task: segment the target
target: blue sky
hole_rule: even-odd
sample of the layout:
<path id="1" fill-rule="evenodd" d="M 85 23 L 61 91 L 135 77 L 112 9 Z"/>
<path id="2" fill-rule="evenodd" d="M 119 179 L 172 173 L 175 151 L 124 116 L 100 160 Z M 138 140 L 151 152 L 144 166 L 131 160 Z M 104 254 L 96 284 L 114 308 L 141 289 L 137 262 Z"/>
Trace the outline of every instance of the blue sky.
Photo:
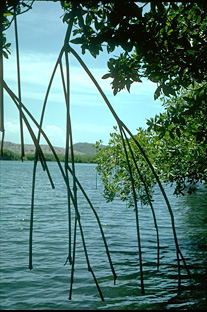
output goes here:
<path id="1" fill-rule="evenodd" d="M 35 1 L 32 10 L 17 17 L 20 54 L 21 82 L 22 100 L 24 104 L 31 112 L 38 121 L 39 121 L 46 90 L 59 53 L 64 41 L 67 25 L 62 22 L 63 11 L 59 2 L 45 1 Z M 85 142 L 94 143 L 100 139 L 106 144 L 108 143 L 109 135 L 116 123 L 108 108 L 95 87 L 77 61 L 70 55 L 71 103 L 71 114 L 73 137 L 74 143 L 81 142 Z M 154 92 L 156 88 L 156 84 L 146 81 L 143 83 L 133 83 L 130 94 L 125 90 L 114 96 L 110 85 L 111 79 L 104 80 L 101 78 L 107 71 L 107 61 L 109 57 L 117 55 L 120 50 L 116 50 L 109 56 L 106 51 L 95 59 L 87 52 L 82 56 L 79 48 L 76 44 L 72 46 L 81 56 L 101 86 L 108 99 L 121 120 L 125 123 L 132 133 L 136 133 L 137 127 L 146 127 L 146 119 L 147 119 L 164 110 L 159 100 L 154 101 Z M 54 146 L 64 147 L 65 143 L 65 127 L 66 123 L 65 110 L 65 104 L 59 70 L 55 77 L 47 105 L 43 128 Z M 5 140 L 20 144 L 19 123 L 19 113 L 15 106 L 5 92 Z M 12 43 L 11 49 L 13 51 L 9 59 L 4 61 L 4 79 L 11 89 L 17 94 L 17 84 L 16 55 L 14 39 L 14 28 L 13 25 L 7 30 L 7 40 Z M 32 141 L 25 127 L 25 143 L 31 144 Z M 36 134 L 35 126 L 33 124 L 33 128 Z M 45 143 L 42 139 L 41 143 Z"/>

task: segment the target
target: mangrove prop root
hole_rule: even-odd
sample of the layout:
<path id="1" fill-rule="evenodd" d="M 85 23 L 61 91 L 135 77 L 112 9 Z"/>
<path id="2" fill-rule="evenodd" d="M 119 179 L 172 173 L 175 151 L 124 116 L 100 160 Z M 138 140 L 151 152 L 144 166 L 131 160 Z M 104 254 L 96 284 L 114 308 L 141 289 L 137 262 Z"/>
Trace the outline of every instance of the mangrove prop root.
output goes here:
<path id="1" fill-rule="evenodd" d="M 3 77 L 3 22 L 2 24 L 3 18 L 3 7 L 0 6 L 0 130 L 2 133 L 1 143 L 0 150 L 0 155 L 3 156 L 3 147 L 5 130 L 4 127 L 4 96 L 3 91 L 4 93 L 3 82 L 4 82 Z"/>
<path id="2" fill-rule="evenodd" d="M 136 226 L 137 232 L 138 245 L 140 270 L 141 289 L 141 293 L 143 294 L 145 293 L 144 286 L 143 268 L 142 261 L 142 260 L 141 241 L 139 225 L 139 220 L 138 207 L 136 197 L 136 193 L 134 184 L 134 180 L 130 163 L 127 152 L 125 142 L 123 136 L 122 130 L 120 127 L 120 132 L 126 158 L 128 168 L 130 176 L 133 193 L 133 197 L 135 210 Z"/>
<path id="3" fill-rule="evenodd" d="M 41 132 L 48 144 L 52 151 L 59 166 L 61 172 L 66 183 L 69 194 L 72 200 L 75 207 L 76 213 L 76 218 L 78 221 L 81 232 L 82 241 L 84 246 L 84 249 L 88 265 L 89 270 L 93 277 L 99 293 L 101 300 L 103 300 L 103 296 L 101 291 L 94 273 L 90 265 L 86 247 L 83 233 L 82 228 L 80 221 L 80 216 L 77 207 L 77 197 L 75 201 L 74 195 L 71 192 L 69 185 L 64 172 L 58 158 L 52 145 L 43 130 L 41 128 Z M 33 174 L 32 202 L 31 216 L 30 227 L 30 249 L 29 268 L 32 269 L 32 231 L 33 225 L 34 203 L 34 198 L 35 178 L 35 174 Z M 73 277 L 74 273 L 75 257 L 75 243 L 73 250 L 73 256 L 71 274 L 71 287 L 69 299 L 72 295 L 72 286 L 74 278 Z M 13 100 L 17 107 L 19 109 L 19 104 L 15 95 L 4 82 L 4 87 Z M 38 128 L 40 129 L 40 127 L 27 108 L 22 103 L 22 107 L 26 112 Z M 105 236 L 104 241 L 108 256 L 112 271 L 114 274 L 114 280 L 116 276 L 109 253 L 108 247 L 106 243 Z M 99 223 L 99 227 L 101 224 L 97 214 L 88 197 L 87 198 L 88 202 L 90 202 L 90 206 L 94 209 L 92 209 Z M 30 131 L 29 124 L 23 112 L 22 114 L 23 118 Z M 83 190 L 82 186 L 75 176 L 75 180 L 81 188 Z M 36 162 L 33 171 L 36 172 Z M 74 176 L 70 168 L 70 172 Z M 103 229 L 101 232 L 103 237 Z M 77 236 L 74 234 L 74 238 Z M 76 230 L 76 225 L 75 228 Z"/>
<path id="4" fill-rule="evenodd" d="M 71 52 L 78 61 L 82 67 L 88 75 L 96 87 L 105 102 L 115 119 L 121 132 L 123 128 L 126 132 L 127 132 L 135 143 L 138 148 L 140 152 L 143 156 L 146 162 L 154 175 L 161 192 L 166 203 L 167 208 L 171 218 L 171 224 L 173 232 L 174 239 L 176 251 L 178 270 L 178 288 L 179 288 L 181 278 L 180 273 L 180 263 L 178 255 L 180 255 L 183 261 L 184 266 L 190 278 L 190 272 L 188 268 L 183 256 L 180 250 L 178 242 L 177 237 L 172 209 L 167 196 L 158 176 L 155 171 L 154 168 L 151 163 L 144 150 L 139 143 L 135 138 L 130 131 L 126 126 L 119 118 L 110 103 L 100 86 L 86 65 L 80 57 L 72 47 L 68 44 L 67 48 L 69 52 Z"/>
<path id="5" fill-rule="evenodd" d="M 153 218 L 154 224 L 156 230 L 157 240 L 157 270 L 159 270 L 160 256 L 160 251 L 159 236 L 159 232 L 156 217 L 154 209 L 147 187 L 146 183 L 143 176 L 140 171 L 137 164 L 135 157 L 133 152 L 129 141 L 124 130 L 122 128 L 122 131 L 124 135 L 126 141 L 134 164 L 139 177 L 144 186 L 148 201 L 149 204 L 151 209 Z"/>
<path id="6" fill-rule="evenodd" d="M 18 91 L 19 105 L 19 111 L 20 129 L 21 149 L 21 158 L 23 162 L 23 157 L 25 156 L 24 151 L 24 144 L 23 127 L 22 115 L 21 98 L 21 90 L 20 73 L 20 69 L 19 52 L 18 35 L 17 25 L 16 10 L 15 8 L 14 17 L 14 24 L 15 32 L 16 50 L 17 70 Z"/>
<path id="7" fill-rule="evenodd" d="M 178 270 L 178 291 L 180 294 L 181 286 L 181 268 L 180 261 L 182 261 L 189 276 L 191 276 L 185 260 L 180 250 L 177 238 L 172 209 L 164 189 L 154 168 L 142 147 L 122 121 L 120 120 L 101 88 L 96 80 L 81 58 L 76 52 L 68 43 L 70 39 L 74 18 L 77 13 L 77 5 L 72 2 L 72 12 L 66 33 L 63 46 L 60 52 L 50 79 L 43 104 L 41 116 L 39 125 L 29 111 L 23 104 L 21 98 L 20 68 L 17 26 L 16 16 L 14 13 L 15 34 L 17 58 L 18 97 L 14 94 L 3 80 L 2 34 L 2 23 L 0 26 L 1 45 L 0 54 L 0 109 L 1 116 L 0 123 L 0 131 L 2 132 L 1 149 L 1 153 L 3 153 L 4 130 L 3 103 L 3 90 L 5 89 L 10 96 L 17 107 L 19 112 L 20 124 L 21 150 L 21 157 L 23 161 L 24 151 L 23 120 L 36 147 L 33 171 L 31 207 L 29 243 L 29 268 L 32 269 L 32 243 L 33 231 L 34 209 L 35 186 L 37 162 L 40 160 L 43 170 L 47 172 L 48 177 L 53 189 L 54 185 L 44 155 L 40 146 L 40 137 L 43 136 L 51 149 L 59 168 L 66 186 L 67 190 L 68 224 L 68 256 L 66 260 L 71 264 L 71 273 L 69 295 L 71 301 L 74 278 L 76 250 L 77 227 L 79 227 L 88 270 L 91 273 L 99 293 L 101 300 L 105 300 L 90 263 L 78 207 L 77 186 L 80 189 L 93 212 L 97 221 L 100 230 L 115 283 L 117 277 L 113 265 L 102 227 L 96 211 L 76 176 L 75 169 L 73 146 L 72 131 L 70 116 L 70 78 L 68 53 L 71 53 L 78 61 L 94 84 L 118 124 L 131 181 L 135 210 L 140 272 L 141 286 L 141 292 L 144 293 L 144 280 L 142 258 L 141 241 L 139 225 L 139 214 L 132 165 L 134 165 L 137 173 L 144 187 L 152 213 L 157 236 L 157 266 L 159 269 L 159 233 L 154 209 L 147 188 L 144 177 L 137 165 L 135 156 L 128 140 L 127 134 L 130 136 L 148 165 L 154 176 L 165 200 L 171 220 L 176 251 Z M 66 142 L 64 170 L 51 143 L 42 129 L 43 121 L 48 98 L 58 65 L 60 68 L 63 90 L 65 98 L 66 110 Z M 73 240 L 72 245 L 71 214 L 71 202 L 73 206 L 75 214 Z M 36 137 L 28 120 L 25 114 L 26 113 L 35 124 L 38 130 L 38 136 Z M 62 61 L 63 56 L 65 56 L 66 78 L 64 76 Z M 72 170 L 68 163 L 69 151 L 70 150 Z M 72 187 L 70 187 L 68 172 L 72 178 Z M 129 157 L 131 154 L 132 164 Z"/>

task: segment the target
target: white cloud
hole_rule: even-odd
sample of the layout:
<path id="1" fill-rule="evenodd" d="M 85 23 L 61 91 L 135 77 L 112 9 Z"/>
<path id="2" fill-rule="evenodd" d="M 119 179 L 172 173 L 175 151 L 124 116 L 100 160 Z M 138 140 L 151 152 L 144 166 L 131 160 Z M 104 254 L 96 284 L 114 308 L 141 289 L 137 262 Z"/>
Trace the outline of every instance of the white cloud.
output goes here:
<path id="1" fill-rule="evenodd" d="M 48 125 L 43 129 L 46 134 L 48 137 L 53 146 L 60 147 L 64 146 L 65 144 L 65 134 L 63 130 L 55 125 Z M 43 145 L 44 141 L 43 143 L 44 140 L 42 140 L 41 142 Z"/>
<path id="2" fill-rule="evenodd" d="M 47 54 L 47 55 L 39 53 L 34 54 L 28 53 L 22 54 L 20 65 L 21 72 L 21 76 L 22 96 L 28 98 L 39 100 L 44 100 L 45 94 L 57 59 L 57 55 L 53 54 Z M 91 97 L 98 93 L 93 83 L 81 67 L 70 66 L 70 85 L 72 94 L 85 95 L 89 96 L 88 104 L 91 104 Z M 4 72 L 4 78 L 11 88 L 17 89 L 17 84 L 16 61 L 15 56 L 13 53 L 9 59 L 5 61 Z M 64 96 L 59 66 L 52 83 L 51 92 L 52 96 L 49 97 L 53 101 L 64 101 Z M 92 70 L 98 75 L 96 76 L 100 76 L 101 69 Z M 107 84 L 108 83 L 104 82 L 106 88 Z M 91 105 L 96 105 L 94 103 Z"/>
<path id="3" fill-rule="evenodd" d="M 8 141 L 16 143 L 20 143 L 20 125 L 18 121 L 6 121 L 4 125 L 5 129 L 5 141 Z M 33 144 L 33 141 L 29 133 L 25 124 L 23 124 L 24 142 L 26 144 Z M 35 135 L 37 135 L 37 131 L 36 127 L 32 126 L 32 129 Z"/>
<path id="4" fill-rule="evenodd" d="M 64 41 L 64 37 L 67 25 L 62 23 L 60 16 L 63 12 L 58 3 L 53 3 L 47 4 L 47 1 L 37 1 L 29 12 L 18 17 L 21 81 L 22 98 L 25 105 L 35 117 L 38 122 L 39 120 L 45 95 L 59 52 Z M 108 134 L 112 131 L 108 124 L 114 125 L 115 121 L 101 96 L 91 80 L 74 56 L 69 54 L 70 68 L 71 106 L 72 123 L 74 126 L 74 142 L 87 141 L 93 142 L 100 137 L 107 140 Z M 145 123 L 145 118 L 152 116 L 161 109 L 158 101 L 154 102 L 153 95 L 157 85 L 147 81 L 143 83 L 133 83 L 130 94 L 125 90 L 121 91 L 114 98 L 111 87 L 111 79 L 102 79 L 101 77 L 108 72 L 107 61 L 110 56 L 106 53 L 101 53 L 99 57 L 95 59 L 87 51 L 85 55 L 80 55 L 92 73 L 118 115 L 126 125 L 132 128 L 132 130 Z M 59 68 L 56 73 L 49 97 L 50 104 L 47 106 L 44 121 L 45 130 L 54 145 L 60 146 L 65 144 L 65 109 L 64 96 Z M 17 94 L 17 81 L 16 60 L 13 25 L 7 31 L 8 42 L 11 42 L 13 51 L 8 60 L 4 60 L 4 78 L 9 87 Z M 19 143 L 19 134 L 18 111 L 9 104 L 8 97 L 5 96 L 5 121 L 7 121 L 6 130 L 6 138 L 11 141 Z M 30 135 L 25 133 L 25 143 L 31 143 Z M 76 51 L 80 51 L 80 47 L 74 44 Z M 48 14 L 46 16 L 41 12 L 45 12 L 46 6 Z M 63 56 L 63 66 L 65 72 L 65 61 Z M 115 50 L 112 54 L 120 52 Z"/>
<path id="5" fill-rule="evenodd" d="M 55 125 L 48 125 L 43 129 L 46 134 L 53 145 L 56 146 L 60 147 L 65 145 L 65 135 L 63 129 L 60 128 Z M 5 141 L 8 141 L 16 143 L 20 143 L 20 126 L 18 121 L 6 121 L 4 127 L 5 125 Z M 27 129 L 27 128 L 24 123 L 23 125 L 24 137 L 24 143 L 27 144 L 33 144 L 33 141 Z M 38 132 L 36 127 L 32 125 L 32 129 L 35 135 L 36 137 L 38 133 Z M 40 143 L 43 144 L 47 144 L 43 137 L 41 137 L 41 139 Z"/>
<path id="6" fill-rule="evenodd" d="M 21 81 L 22 85 L 25 83 L 30 83 L 34 86 L 38 86 L 40 85 L 46 88 L 51 74 L 55 63 L 54 55 L 50 54 L 44 55 L 39 53 L 33 54 L 29 53 L 25 53 L 21 56 L 20 54 L 20 63 L 21 77 Z M 17 82 L 16 65 L 16 61 L 15 54 L 12 54 L 9 59 L 5 61 L 4 70 L 4 74 L 6 82 L 7 79 L 13 82 Z"/>
<path id="7" fill-rule="evenodd" d="M 110 113 L 102 97 L 91 80 L 81 67 L 81 66 L 72 64 L 70 68 L 71 104 L 71 112 L 74 112 L 73 119 L 76 118 L 77 122 L 73 122 L 75 135 L 74 142 L 88 141 L 95 142 L 99 137 L 107 140 L 109 133 L 114 130 L 101 124 L 94 116 L 98 115 L 99 119 L 103 120 L 105 124 L 109 124 Z M 107 68 L 100 67 L 91 69 L 94 76 L 97 80 L 112 106 L 121 120 L 130 128 L 134 131 L 140 126 L 144 126 L 147 118 L 151 117 L 162 109 L 159 101 L 153 101 L 153 95 L 157 85 L 149 81 L 133 84 L 130 93 L 124 89 L 114 97 L 111 90 L 110 79 L 104 80 L 100 78 L 107 72 Z M 21 66 L 22 96 L 23 102 L 30 110 L 34 116 L 38 119 L 40 115 L 47 88 L 57 57 L 55 54 L 31 53 L 22 53 L 21 58 Z M 65 140 L 64 130 L 65 124 L 65 108 L 64 95 L 59 68 L 51 88 L 51 92 L 48 99 L 51 105 L 47 105 L 47 111 L 44 122 L 46 131 L 54 146 L 65 146 Z M 16 61 L 13 54 L 10 59 L 5 61 L 5 80 L 9 82 L 9 87 L 13 88 L 17 90 L 16 73 Z M 19 141 L 19 130 L 13 131 L 11 125 L 7 131 L 7 139 L 14 142 Z M 11 121 L 11 111 L 7 112 L 7 120 Z M 28 133 L 25 137 L 25 143 L 31 140 Z M 110 121 L 115 126 L 115 120 Z M 64 105 L 55 105 L 62 103 Z"/>
<path id="8" fill-rule="evenodd" d="M 22 98 L 27 100 L 30 99 L 43 102 L 52 72 L 57 59 L 57 55 L 50 53 L 51 54 L 35 53 L 23 53 L 21 59 L 21 74 L 22 94 Z M 138 105 L 153 106 L 153 108 L 160 106 L 159 101 L 153 101 L 153 95 L 157 85 L 147 80 L 142 83 L 134 83 L 131 87 L 130 95 L 127 90 L 123 90 L 114 97 L 112 93 L 111 84 L 110 85 L 111 79 L 102 79 L 103 74 L 107 72 L 107 68 L 92 68 L 91 70 L 108 99 L 111 103 L 111 105 L 129 107 L 136 101 Z M 104 106 L 106 105 L 102 97 L 89 77 L 80 65 L 70 65 L 70 83 L 71 101 L 72 105 L 93 107 Z M 61 77 L 59 67 L 56 72 L 50 92 L 49 101 L 60 103 L 64 103 L 64 96 Z M 16 69 L 16 61 L 13 54 L 5 63 L 5 80 L 8 80 L 11 87 L 17 89 L 17 77 L 15 67 Z"/>

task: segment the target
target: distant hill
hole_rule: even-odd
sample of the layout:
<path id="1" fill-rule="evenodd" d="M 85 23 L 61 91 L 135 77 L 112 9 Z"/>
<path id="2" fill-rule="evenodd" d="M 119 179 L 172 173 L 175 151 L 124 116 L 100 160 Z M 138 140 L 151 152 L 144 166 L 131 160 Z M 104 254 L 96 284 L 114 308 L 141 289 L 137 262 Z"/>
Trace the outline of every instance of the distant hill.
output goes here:
<path id="1" fill-rule="evenodd" d="M 93 145 L 95 144 L 90 143 L 86 143 L 86 142 L 84 143 L 76 143 L 73 145 L 74 151 L 85 154 L 96 154 L 96 149 Z"/>
<path id="2" fill-rule="evenodd" d="M 93 154 L 94 155 L 96 154 L 96 150 L 92 143 L 77 143 L 73 145 L 74 150 L 74 154 L 77 155 Z M 8 150 L 13 152 L 17 154 L 20 154 L 21 152 L 21 145 L 19 144 L 14 143 L 5 141 L 3 147 L 4 145 L 4 150 Z M 31 144 L 25 144 L 24 146 L 25 150 L 25 154 L 34 154 L 35 150 L 35 146 Z M 41 147 L 43 151 L 43 153 L 50 154 L 52 154 L 52 152 L 50 148 L 46 145 L 41 145 Z M 62 155 L 64 155 L 65 151 L 65 148 L 58 147 L 54 147 L 55 150 L 57 154 Z"/>

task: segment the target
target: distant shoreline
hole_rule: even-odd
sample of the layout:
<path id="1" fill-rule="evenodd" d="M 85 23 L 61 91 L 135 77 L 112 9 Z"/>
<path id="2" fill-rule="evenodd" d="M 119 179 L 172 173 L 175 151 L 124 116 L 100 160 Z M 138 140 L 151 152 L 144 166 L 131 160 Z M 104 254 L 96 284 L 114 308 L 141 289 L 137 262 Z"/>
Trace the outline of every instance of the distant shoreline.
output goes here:
<path id="1" fill-rule="evenodd" d="M 73 144 L 73 148 L 74 156 L 75 163 L 95 163 L 96 155 L 96 149 L 93 143 L 82 142 L 84 143 L 77 143 Z M 21 145 L 12 142 L 4 141 L 3 146 L 3 156 L 0 156 L 0 160 L 21 161 Z M 33 161 L 35 157 L 35 146 L 31 144 L 24 144 L 24 148 L 25 156 L 23 159 L 25 161 Z M 48 145 L 40 145 L 43 153 L 45 157 L 46 161 L 56 161 L 52 151 Z M 59 147 L 53 147 L 58 157 L 59 161 L 64 162 L 65 160 L 65 148 Z M 69 161 L 71 161 L 70 156 L 69 157 Z M 70 153 L 70 148 L 69 151 Z"/>
<path id="2" fill-rule="evenodd" d="M 75 153 L 74 158 L 75 163 L 95 163 L 96 161 L 96 154 L 76 154 Z M 0 160 L 17 161 L 21 161 L 21 156 L 19 153 L 15 153 L 9 150 L 4 150 L 3 152 L 3 156 L 0 156 Z M 34 161 L 35 157 L 35 154 L 33 153 L 31 154 L 26 154 L 23 158 L 24 161 Z M 56 161 L 56 160 L 53 154 L 44 153 L 45 160 L 48 161 Z M 65 160 L 65 155 L 63 154 L 57 154 L 57 156 L 60 162 L 64 162 Z M 71 161 L 71 157 L 69 155 L 68 161 Z"/>
<path id="3" fill-rule="evenodd" d="M 73 148 L 74 154 L 96 154 L 96 149 L 93 143 L 81 142 L 83 143 L 77 143 L 73 144 Z M 19 144 L 7 141 L 4 141 L 3 144 L 3 149 L 11 151 L 17 154 L 20 154 L 21 152 L 21 145 Z M 24 144 L 24 148 L 25 154 L 35 154 L 35 151 L 36 149 L 34 144 Z M 49 146 L 45 144 L 40 144 L 40 146 L 44 154 L 53 154 L 53 153 Z M 66 148 L 53 146 L 54 150 L 55 150 L 56 154 L 60 154 L 64 155 L 65 153 L 65 149 Z M 0 142 L 1 144 L 1 140 Z"/>

